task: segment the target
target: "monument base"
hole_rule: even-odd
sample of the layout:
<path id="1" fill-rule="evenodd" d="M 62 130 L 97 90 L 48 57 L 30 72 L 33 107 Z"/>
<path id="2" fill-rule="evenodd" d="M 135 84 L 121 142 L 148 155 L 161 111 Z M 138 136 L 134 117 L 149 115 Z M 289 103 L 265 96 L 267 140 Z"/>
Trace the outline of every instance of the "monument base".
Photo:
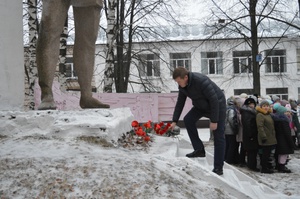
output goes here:
<path id="1" fill-rule="evenodd" d="M 26 112 L 16 111 L 0 111 L 0 136 L 3 137 L 16 137 L 14 138 L 32 136 L 41 139 L 60 139 L 58 138 L 67 139 L 76 139 L 82 137 L 86 137 L 90 136 L 104 139 L 109 142 L 113 140 L 117 140 L 122 134 L 131 130 L 131 123 L 133 119 L 133 116 L 129 108 L 118 108 L 114 109 L 89 109 L 70 111 L 51 110 L 39 111 L 30 111 Z"/>

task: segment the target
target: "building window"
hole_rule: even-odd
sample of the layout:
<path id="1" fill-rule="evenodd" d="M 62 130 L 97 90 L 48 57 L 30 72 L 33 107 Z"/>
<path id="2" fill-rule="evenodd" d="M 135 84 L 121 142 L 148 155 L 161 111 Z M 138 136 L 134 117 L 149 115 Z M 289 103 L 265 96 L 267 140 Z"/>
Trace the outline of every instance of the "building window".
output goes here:
<path id="1" fill-rule="evenodd" d="M 191 53 L 170 53 L 170 61 L 171 73 L 173 72 L 175 68 L 179 67 L 183 67 L 190 71 L 191 69 Z"/>
<path id="2" fill-rule="evenodd" d="M 223 74 L 222 59 L 222 52 L 201 52 L 201 72 L 204 74 Z"/>
<path id="3" fill-rule="evenodd" d="M 297 49 L 297 72 L 300 72 L 300 49 Z"/>
<path id="4" fill-rule="evenodd" d="M 267 50 L 266 52 L 265 50 L 266 60 L 266 73 L 281 73 L 286 72 L 286 51 L 284 50 Z"/>
<path id="5" fill-rule="evenodd" d="M 59 64 L 59 69 L 60 73 L 64 74 L 64 76 L 68 79 L 77 79 L 78 77 L 75 71 L 73 63 L 73 57 L 67 57 L 66 59 L 66 63 L 64 64 Z"/>
<path id="6" fill-rule="evenodd" d="M 234 72 L 235 74 L 244 73 L 252 73 L 252 55 L 251 51 L 234 51 L 233 54 L 233 66 Z"/>
<path id="7" fill-rule="evenodd" d="M 160 66 L 159 55 L 155 54 L 143 54 L 139 55 L 140 60 L 139 61 L 139 69 L 141 76 L 146 77 L 159 77 L 160 75 Z"/>
<path id="8" fill-rule="evenodd" d="M 69 79 L 76 79 L 78 78 L 76 72 L 75 72 L 73 63 L 66 63 L 66 69 L 65 74 L 68 80 Z"/>
<path id="9" fill-rule="evenodd" d="M 266 90 L 266 94 L 270 96 L 275 95 L 277 95 L 281 100 L 285 99 L 283 100 L 288 100 L 288 88 L 267 88 Z"/>

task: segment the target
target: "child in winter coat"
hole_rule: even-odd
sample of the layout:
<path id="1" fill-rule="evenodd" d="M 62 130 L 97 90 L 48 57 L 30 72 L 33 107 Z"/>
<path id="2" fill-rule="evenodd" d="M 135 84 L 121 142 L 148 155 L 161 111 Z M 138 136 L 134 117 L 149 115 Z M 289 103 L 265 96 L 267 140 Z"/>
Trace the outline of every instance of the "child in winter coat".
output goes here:
<path id="1" fill-rule="evenodd" d="M 286 108 L 278 104 L 277 104 L 273 107 L 275 111 L 276 109 L 276 113 L 272 115 L 274 122 L 274 123 L 276 134 L 277 143 L 276 148 L 276 153 L 275 151 L 277 162 L 277 168 L 279 172 L 286 173 L 291 173 L 291 170 L 289 169 L 285 166 L 287 161 L 288 155 L 289 154 L 293 154 L 294 152 L 294 145 L 291 133 L 290 125 L 290 121 L 287 115 L 288 113 Z"/>
<path id="2" fill-rule="evenodd" d="M 238 149 L 239 145 L 236 139 L 237 134 L 240 126 L 237 116 L 238 107 L 234 98 L 235 97 L 231 97 L 227 99 L 227 107 L 225 125 L 225 139 L 226 143 L 225 152 L 225 161 L 229 164 L 238 164 L 238 157 L 239 159 Z"/>
<path id="3" fill-rule="evenodd" d="M 296 143 L 295 144 L 297 143 L 299 149 L 300 147 L 300 125 L 298 116 L 297 107 L 297 103 L 293 101 L 290 102 L 291 107 L 292 117 L 292 121 L 294 125 L 295 135 L 296 140 L 295 138 L 296 141 L 297 138 L 297 142 L 295 141 Z"/>
<path id="4" fill-rule="evenodd" d="M 289 120 L 289 122 L 291 133 L 292 138 L 294 147 L 294 150 L 297 150 L 298 148 L 296 142 L 297 144 L 296 139 L 297 141 L 296 136 L 297 132 L 296 134 L 297 128 L 295 126 L 292 115 L 293 115 L 292 111 L 291 110 L 291 106 L 292 105 L 288 104 L 284 107 L 287 109 L 287 112 L 285 113 Z"/>
<path id="5" fill-rule="evenodd" d="M 269 160 L 271 155 L 271 151 L 275 148 L 275 146 L 277 143 L 274 125 L 274 122 L 270 114 L 272 110 L 270 107 L 269 102 L 266 100 L 261 100 L 260 105 L 256 107 L 257 112 L 256 119 L 258 134 L 258 142 L 260 146 L 262 154 L 261 157 L 261 173 L 272 173 L 274 172 L 272 168 L 270 168 L 269 164 Z"/>
<path id="6" fill-rule="evenodd" d="M 256 120 L 256 108 L 255 110 L 256 104 L 256 100 L 253 98 L 247 98 L 244 103 L 244 104 L 240 109 L 241 117 L 241 121 L 243 128 L 243 146 L 247 153 L 247 167 L 251 170 L 256 171 L 260 171 L 257 167 L 258 144 L 258 134 Z"/>

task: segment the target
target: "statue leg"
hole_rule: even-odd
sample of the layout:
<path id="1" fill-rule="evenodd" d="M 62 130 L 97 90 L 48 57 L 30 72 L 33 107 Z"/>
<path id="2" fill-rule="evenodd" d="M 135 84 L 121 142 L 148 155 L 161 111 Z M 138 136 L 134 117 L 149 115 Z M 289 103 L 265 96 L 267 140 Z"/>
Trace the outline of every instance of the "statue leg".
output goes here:
<path id="1" fill-rule="evenodd" d="M 37 44 L 37 56 L 36 58 L 38 71 L 39 83 L 41 90 L 41 103 L 38 109 L 41 110 L 52 109 L 56 109 L 56 107 L 53 96 L 52 87 L 55 72 L 58 60 L 59 52 L 60 36 L 62 32 L 63 28 L 67 15 L 68 10 L 70 5 L 70 0 L 44 0 L 43 3 L 42 17 L 41 22 L 39 28 L 39 32 Z"/>
<path id="2" fill-rule="evenodd" d="M 80 104 L 81 108 L 109 108 L 110 106 L 102 103 L 98 100 L 92 97 L 92 86 L 91 84 L 94 71 L 95 55 L 95 43 L 97 38 L 99 26 L 100 16 L 101 7 L 94 6 L 92 7 L 73 7 L 75 24 L 75 43 L 74 47 L 73 58 L 75 70 L 78 76 L 78 80 L 80 87 L 81 95 L 80 100 Z"/>

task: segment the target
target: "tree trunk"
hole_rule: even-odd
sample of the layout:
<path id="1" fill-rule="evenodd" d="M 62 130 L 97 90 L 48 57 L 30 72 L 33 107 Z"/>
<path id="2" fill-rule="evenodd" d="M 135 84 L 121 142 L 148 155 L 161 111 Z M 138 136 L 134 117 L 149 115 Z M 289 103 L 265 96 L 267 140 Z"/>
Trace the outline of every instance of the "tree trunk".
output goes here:
<path id="1" fill-rule="evenodd" d="M 29 48 L 28 55 L 29 57 L 28 62 L 30 63 L 25 65 L 26 77 L 28 85 L 28 87 L 26 87 L 25 94 L 25 109 L 34 110 L 35 108 L 34 96 L 34 92 L 35 82 L 37 78 L 37 74 L 36 55 L 37 31 L 38 30 L 37 9 L 37 0 L 29 0 L 27 1 L 28 5 L 28 16 L 29 36 Z"/>
<path id="2" fill-rule="evenodd" d="M 124 61 L 124 32 L 125 8 L 125 4 L 124 0 L 118 0 L 117 15 L 117 25 L 116 23 L 117 33 L 116 41 L 117 49 L 117 53 L 115 65 L 114 69 L 115 71 L 115 78 L 116 92 L 119 93 L 126 93 L 127 91 L 128 90 L 124 91 L 124 64 L 126 64 Z"/>
<path id="3" fill-rule="evenodd" d="M 129 35 L 128 47 L 126 55 L 127 55 L 126 58 L 127 60 L 125 65 L 124 63 L 125 68 L 124 72 L 124 76 L 123 91 L 126 92 L 127 92 L 128 83 L 129 79 L 129 74 L 131 62 L 132 57 L 131 54 L 133 35 L 133 30 L 134 16 L 135 0 L 132 0 L 131 3 L 131 11 L 130 20 L 129 31 L 128 35 Z"/>
<path id="4" fill-rule="evenodd" d="M 116 10 L 115 12 L 116 5 L 116 1 L 114 0 L 109 0 L 108 3 L 106 17 L 107 15 L 107 43 L 107 47 L 106 62 L 104 76 L 104 92 L 108 93 L 112 93 L 112 88 L 114 80 L 113 78 L 114 76 L 114 61 L 115 55 L 114 57 L 115 37 L 115 32 L 116 26 L 115 28 Z"/>
<path id="5" fill-rule="evenodd" d="M 125 48 L 124 36 L 125 20 L 125 2 L 124 0 L 120 0 L 120 5 L 118 8 L 117 17 L 117 53 L 115 67 L 115 77 L 116 89 L 117 93 L 126 93 L 127 91 L 129 78 L 129 74 L 132 56 L 131 53 L 132 45 L 133 27 L 134 17 L 134 13 L 136 1 L 134 0 L 131 1 L 130 12 L 130 24 L 128 27 L 128 43 Z M 126 49 L 125 53 L 124 54 L 124 49 Z"/>
<path id="6" fill-rule="evenodd" d="M 259 62 L 256 61 L 256 56 L 257 56 L 259 51 L 258 48 L 258 40 L 257 31 L 256 14 L 256 10 L 257 0 L 250 0 L 250 7 L 249 11 L 251 22 L 251 36 L 252 52 L 252 56 L 253 74 L 253 94 L 258 94 L 256 95 L 260 96 L 260 67 Z"/>
<path id="7" fill-rule="evenodd" d="M 67 48 L 68 30 L 68 16 L 67 16 L 62 34 L 61 33 L 60 45 L 59 62 L 59 72 L 58 76 L 59 78 L 60 88 L 62 91 L 66 91 L 67 85 L 67 78 L 65 74 L 66 68 L 66 60 Z"/>

